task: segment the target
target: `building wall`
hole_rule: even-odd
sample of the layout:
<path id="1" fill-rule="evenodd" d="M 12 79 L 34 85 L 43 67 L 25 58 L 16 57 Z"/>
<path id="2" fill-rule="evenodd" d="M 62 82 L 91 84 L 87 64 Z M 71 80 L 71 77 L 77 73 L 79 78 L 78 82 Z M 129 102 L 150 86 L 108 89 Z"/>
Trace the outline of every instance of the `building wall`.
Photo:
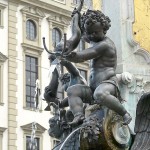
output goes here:
<path id="1" fill-rule="evenodd" d="M 101 9 L 102 1 L 100 0 L 93 0 L 93 9 L 98 10 L 100 10 Z"/>
<path id="2" fill-rule="evenodd" d="M 0 146 L 0 150 L 2 146 L 2 150 L 25 150 L 25 133 L 31 135 L 31 131 L 27 132 L 24 128 L 36 120 L 38 126 L 42 130 L 37 132 L 37 136 L 40 132 L 42 139 L 42 144 L 40 150 L 52 149 L 52 144 L 53 140 L 48 134 L 49 125 L 48 122 L 50 117 L 52 117 L 52 112 L 47 112 L 43 110 L 47 105 L 45 101 L 42 101 L 40 106 L 40 111 L 36 112 L 30 109 L 26 109 L 24 106 L 25 94 L 24 96 L 25 88 L 25 57 L 24 57 L 27 48 L 21 45 L 25 43 L 29 46 L 27 50 L 31 47 L 35 48 L 33 51 L 37 48 L 39 51 L 40 62 L 41 62 L 39 67 L 40 73 L 40 84 L 42 92 L 47 84 L 48 86 L 49 80 L 48 76 L 49 70 L 49 65 L 48 54 L 44 50 L 42 42 L 42 37 L 45 37 L 47 46 L 51 50 L 53 50 L 51 34 L 52 26 L 52 20 L 62 28 L 63 32 L 67 32 L 68 25 L 71 19 L 71 13 L 75 6 L 71 1 L 66 1 L 56 0 L 52 1 L 46 0 L 41 0 L 39 1 L 35 0 L 29 1 L 31 0 L 0 0 L 0 4 L 2 3 L 5 7 L 3 15 L 4 21 L 4 27 L 0 29 L 0 37 L 1 45 L 0 52 L 9 58 L 5 62 L 3 66 L 3 101 L 4 105 L 0 105 L 0 113 L 3 114 L 0 118 L 0 129 L 5 128 L 7 129 L 3 133 L 2 141 L 3 145 Z M 28 43 L 24 34 L 26 32 L 25 19 L 26 15 L 23 15 L 22 9 L 26 8 L 28 7 L 35 8 L 39 9 L 39 12 L 32 16 L 36 17 L 39 16 L 39 27 L 41 30 L 39 33 L 38 44 L 33 43 L 33 44 Z M 78 64 L 78 68 L 88 70 L 88 66 L 87 62 L 82 64 Z M 63 21 L 63 16 L 67 20 Z M 55 13 L 58 16 L 54 16 Z M 83 8 L 85 11 L 86 7 Z M 1 135 L 0 138 L 1 141 Z"/>
<path id="3" fill-rule="evenodd" d="M 0 145 L 0 149 L 5 150 L 5 149 L 7 150 L 7 144 L 5 144 L 8 140 L 8 66 L 8 60 L 6 60 L 3 64 L 2 77 L 3 75 L 2 84 L 3 88 L 2 92 L 2 104 L 0 104 L 0 115 L 1 113 L 0 122 L 0 129 L 1 127 L 7 129 L 3 132 L 2 141 L 2 145 Z M 8 15 L 8 5 L 7 1 L 3 0 L 0 0 L 0 5 L 2 5 L 4 6 L 3 13 L 3 27 L 0 27 L 0 42 L 1 40 L 0 52 L 4 54 L 6 56 L 8 56 L 8 20 L 6 19 Z"/>
<path id="4" fill-rule="evenodd" d="M 22 138 L 18 138 L 17 141 L 16 146 L 17 144 L 17 149 L 19 150 L 23 149 L 24 141 L 24 132 L 20 127 L 34 121 L 38 123 L 44 127 L 48 130 L 49 126 L 48 121 L 51 116 L 50 112 L 43 111 L 46 106 L 46 104 L 43 100 L 42 103 L 42 110 L 41 112 L 37 112 L 30 110 L 24 109 L 24 100 L 23 102 L 24 96 L 24 77 L 26 76 L 22 75 L 24 73 L 24 69 L 25 61 L 23 55 L 24 57 L 24 50 L 21 45 L 21 44 L 23 41 L 23 30 L 26 30 L 22 28 L 23 26 L 23 16 L 21 12 L 21 9 L 25 7 L 24 5 L 19 5 L 17 11 L 18 12 L 17 15 L 18 20 L 17 24 L 18 30 L 18 36 L 17 34 L 18 43 L 17 47 L 18 55 L 17 60 L 18 64 L 17 73 L 18 75 L 17 86 L 19 90 L 18 89 L 17 95 L 18 99 L 20 99 L 17 104 L 18 116 L 18 123 L 17 134 Z M 45 82 L 50 82 L 46 80 L 48 74 L 49 64 L 47 54 L 45 51 L 42 54 L 42 63 L 41 67 L 42 77 L 40 81 L 42 86 L 41 89 L 44 89 L 45 85 Z M 49 30 L 48 25 L 48 21 L 44 18 L 41 25 L 42 29 L 42 33 L 41 38 L 44 36 L 47 38 L 45 39 L 49 39 L 48 30 Z M 51 140 L 48 134 L 48 131 L 45 131 L 43 135 L 43 145 L 42 150 L 47 149 L 47 147 L 51 147 L 50 140 Z M 41 43 L 41 47 L 43 47 L 42 45 Z M 44 30 L 44 34 L 43 32 Z"/>
<path id="5" fill-rule="evenodd" d="M 142 0 L 135 0 L 134 3 L 135 16 L 135 20 L 133 26 L 133 32 L 135 41 L 139 43 L 141 47 L 150 52 L 150 1 L 148 0 L 140 1 Z"/>

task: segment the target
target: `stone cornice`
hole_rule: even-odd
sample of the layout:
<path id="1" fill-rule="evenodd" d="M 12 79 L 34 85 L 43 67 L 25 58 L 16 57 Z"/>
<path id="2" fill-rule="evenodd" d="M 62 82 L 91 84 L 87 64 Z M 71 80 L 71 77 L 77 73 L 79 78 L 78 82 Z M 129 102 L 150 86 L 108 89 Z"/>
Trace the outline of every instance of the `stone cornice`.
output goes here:
<path id="1" fill-rule="evenodd" d="M 0 52 L 0 64 L 2 61 L 2 63 L 6 61 L 8 58 Z"/>
<path id="2" fill-rule="evenodd" d="M 44 49 L 40 47 L 31 45 L 24 43 L 21 44 L 25 52 L 27 50 L 32 50 L 38 52 L 40 55 L 42 53 Z"/>
<path id="3" fill-rule="evenodd" d="M 32 131 L 32 123 L 27 124 L 20 127 L 25 131 L 23 132 L 26 132 L 27 133 Z M 45 132 L 46 128 L 45 128 L 39 124 L 37 122 L 36 125 L 36 129 L 37 127 L 36 132 L 40 134 L 41 134 Z"/>
<path id="4" fill-rule="evenodd" d="M 7 5 L 5 4 L 0 3 L 0 9 L 3 9 L 7 7 Z"/>
<path id="5" fill-rule="evenodd" d="M 18 6 L 18 5 L 20 1 L 21 0 L 9 0 L 8 2 L 13 4 L 14 5 Z"/>
<path id="6" fill-rule="evenodd" d="M 1 134 L 8 128 L 1 127 L 0 128 L 0 134 Z"/>
<path id="7" fill-rule="evenodd" d="M 20 0 L 20 2 L 25 3 L 29 5 L 30 3 L 30 5 L 38 7 L 44 9 L 46 11 L 48 12 L 46 13 L 52 12 L 65 16 L 69 17 L 70 18 L 72 10 L 70 7 L 70 10 L 64 9 L 57 6 L 53 5 L 43 2 L 42 2 L 38 0 Z"/>
<path id="8" fill-rule="evenodd" d="M 68 26 L 70 23 L 70 17 L 69 19 L 59 14 L 58 14 L 51 12 L 49 17 L 47 19 L 48 21 L 52 21 L 57 22 L 64 25 Z"/>
<path id="9" fill-rule="evenodd" d="M 27 14 L 36 16 L 40 18 L 44 18 L 45 16 L 45 15 L 38 7 L 34 7 L 26 6 L 28 7 L 24 7 L 22 10 L 21 8 L 21 12 Z"/>

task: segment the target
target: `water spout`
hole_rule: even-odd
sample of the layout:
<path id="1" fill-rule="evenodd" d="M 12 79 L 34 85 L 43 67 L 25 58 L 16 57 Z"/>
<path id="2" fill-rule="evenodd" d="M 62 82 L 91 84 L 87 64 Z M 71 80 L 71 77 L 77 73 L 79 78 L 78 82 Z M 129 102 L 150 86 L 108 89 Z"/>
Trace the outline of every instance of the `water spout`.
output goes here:
<path id="1" fill-rule="evenodd" d="M 82 128 L 84 127 L 82 126 L 78 128 L 71 132 L 62 144 L 60 148 L 58 149 L 61 150 L 62 150 L 63 147 L 69 138 L 77 131 Z"/>
<path id="2" fill-rule="evenodd" d="M 31 138 L 30 145 L 29 146 L 30 150 L 36 150 L 37 146 L 37 142 L 35 138 L 36 134 L 37 126 L 36 127 L 36 122 L 33 122 L 32 125 L 32 129 Z"/>

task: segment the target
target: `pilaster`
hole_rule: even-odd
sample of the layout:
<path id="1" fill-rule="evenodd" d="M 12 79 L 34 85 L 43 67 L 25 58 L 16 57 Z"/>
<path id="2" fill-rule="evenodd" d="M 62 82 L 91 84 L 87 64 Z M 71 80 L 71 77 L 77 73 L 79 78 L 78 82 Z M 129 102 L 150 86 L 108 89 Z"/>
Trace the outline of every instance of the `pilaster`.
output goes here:
<path id="1" fill-rule="evenodd" d="M 17 22 L 17 18 L 16 16 L 18 4 L 18 0 L 14 1 L 15 0 L 10 0 L 8 4 L 8 58 L 9 56 L 8 65 L 8 150 L 17 150 L 16 142 L 17 140 L 17 136 L 16 132 L 17 126 L 17 118 L 18 112 L 16 108 L 17 100 L 16 94 L 17 90 L 17 86 L 16 84 L 17 78 L 18 78 L 16 73 L 17 65 L 17 60 L 16 62 L 17 54 L 18 54 L 16 49 L 17 43 L 16 34 L 17 36 L 17 26 L 16 28 Z"/>

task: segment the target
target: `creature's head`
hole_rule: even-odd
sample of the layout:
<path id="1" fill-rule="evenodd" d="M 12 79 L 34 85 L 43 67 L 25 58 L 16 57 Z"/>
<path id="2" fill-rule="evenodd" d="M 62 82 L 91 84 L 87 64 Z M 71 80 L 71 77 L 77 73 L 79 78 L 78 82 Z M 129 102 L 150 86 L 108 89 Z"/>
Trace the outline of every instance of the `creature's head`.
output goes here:
<path id="1" fill-rule="evenodd" d="M 82 15 L 81 20 L 81 29 L 83 33 L 89 41 L 92 41 L 97 42 L 101 40 L 102 40 L 102 39 L 105 35 L 107 31 L 111 25 L 110 24 L 111 21 L 110 21 L 109 17 L 105 16 L 102 12 L 97 10 L 98 11 L 92 10 L 87 10 L 87 12 Z"/>
<path id="2" fill-rule="evenodd" d="M 66 91 L 69 85 L 70 81 L 70 74 L 69 73 L 65 73 L 60 79 L 62 83 L 64 90 Z"/>
<path id="3" fill-rule="evenodd" d="M 61 136 L 63 132 L 61 128 L 60 129 L 59 118 L 57 115 L 49 119 L 49 127 L 50 125 L 49 131 L 48 131 L 50 136 L 56 138 L 58 138 L 58 140 Z"/>

